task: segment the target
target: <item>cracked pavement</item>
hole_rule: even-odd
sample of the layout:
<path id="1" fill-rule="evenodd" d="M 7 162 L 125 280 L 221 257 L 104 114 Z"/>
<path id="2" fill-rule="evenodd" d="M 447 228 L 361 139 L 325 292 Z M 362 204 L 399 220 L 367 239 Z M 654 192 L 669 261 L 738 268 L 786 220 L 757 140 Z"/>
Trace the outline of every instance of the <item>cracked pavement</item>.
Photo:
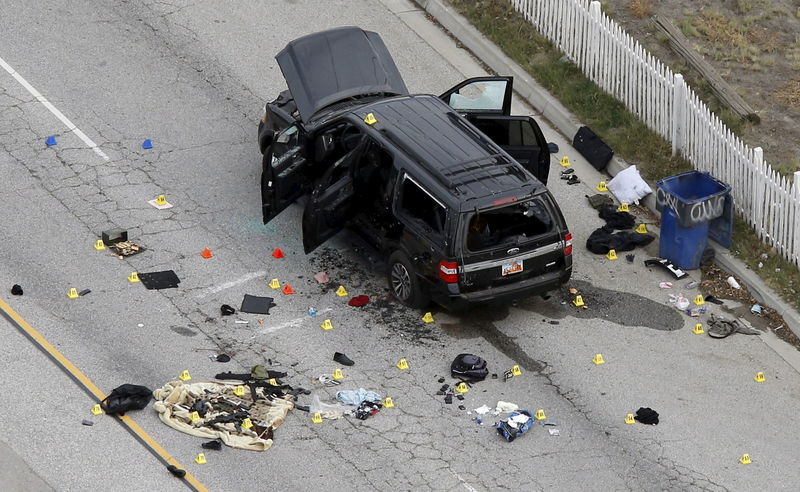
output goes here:
<path id="1" fill-rule="evenodd" d="M 554 157 L 551 187 L 576 237 L 574 282 L 590 305 L 587 311 L 572 310 L 564 293 L 456 315 L 434 310 L 435 324 L 422 323 L 421 314 L 389 301 L 382 264 L 354 236 L 342 233 L 308 258 L 302 251 L 297 204 L 266 225 L 261 223 L 256 124 L 266 102 L 284 87 L 274 56 L 291 38 L 339 25 L 358 25 L 380 31 L 412 91 L 439 93 L 481 69 L 465 52 L 444 59 L 441 54 L 460 51 L 407 2 L 330 1 L 324 4 L 303 0 L 231 4 L 119 0 L 82 5 L 57 0 L 46 7 L 18 2 L 0 2 L 1 56 L 101 147 L 111 160 L 102 160 L 5 72 L 0 72 L 0 173 L 5 183 L 0 204 L 0 285 L 22 284 L 26 295 L 14 299 L 4 286 L 0 295 L 106 392 L 125 382 L 157 388 L 188 368 L 197 382 L 226 370 L 241 372 L 258 363 L 289 372 L 287 383 L 308 388 L 330 403 L 336 390 L 363 387 L 394 398 L 396 406 L 363 421 L 346 418 L 312 425 L 307 414 L 294 410 L 275 434 L 275 446 L 264 454 L 225 449 L 200 466 L 193 462 L 201 440 L 168 429 L 149 408 L 131 416 L 211 490 L 251 490 L 264 485 L 289 490 L 653 490 L 676 489 L 729 490 L 793 488 L 800 474 L 794 465 L 799 431 L 791 426 L 800 398 L 798 372 L 760 337 L 733 336 L 721 341 L 690 334 L 694 321 L 672 309 L 658 283 L 669 279 L 638 261 L 658 251 L 656 242 L 632 264 L 589 255 L 582 242 L 600 223 L 583 199 L 600 177 L 574 151 L 570 156 L 584 184 L 569 187 L 559 180 Z M 0 439 L 53 489 L 118 488 L 123 478 L 126 490 L 184 490 L 183 486 L 110 419 L 98 418 L 91 429 L 79 425 L 93 403 L 8 324 L 2 321 L 6 367 L 0 380 L 12 392 L 40 388 L 34 401 L 13 402 L 0 410 L 0 419 L 17 423 Z M 542 408 L 561 432 L 554 437 L 540 424 L 511 444 L 496 436 L 491 413 L 480 426 L 467 411 L 508 400 L 532 411 Z M 465 351 L 483 356 L 500 379 L 486 379 L 448 406 L 437 392 L 454 356 Z M 121 260 L 91 247 L 102 230 L 120 226 L 147 251 Z M 179 288 L 152 292 L 126 281 L 128 273 L 173 269 L 182 280 Z M 243 293 L 276 297 L 271 315 L 219 316 L 219 304 L 238 306 Z M 321 387 L 315 380 L 338 367 L 330 358 L 338 350 L 355 361 L 340 387 Z M 659 426 L 625 425 L 623 417 L 641 406 L 654 408 L 662 415 Z M 365 308 L 352 308 L 332 291 L 340 284 L 372 299 Z M 291 284 L 297 293 L 289 297 L 266 286 L 271 277 Z M 146 202 L 163 193 L 175 207 L 159 211 Z M 233 356 L 230 364 L 213 363 L 207 356 L 221 350 Z M 63 295 L 72 286 L 93 292 L 75 301 Z M 524 373 L 503 383 L 502 372 L 520 364 Z M 327 270 L 332 283 L 321 287 L 312 275 Z M 568 142 L 545 127 L 546 136 L 566 150 Z M 751 376 L 765 370 L 769 383 L 756 385 Z M 601 351 L 608 363 L 595 367 L 590 358 Z M 318 324 L 329 317 L 336 328 L 324 333 Z M 742 452 L 754 457 L 751 466 L 737 463 Z M 402 356 L 410 362 L 408 372 L 394 367 Z M 279 261 L 269 255 L 276 246 L 287 255 Z M 47 420 L 55 421 L 45 436 L 38 429 Z M 215 255 L 207 261 L 198 255 L 207 246 Z M 152 138 L 154 149 L 141 149 L 143 139 Z M 56 135 L 57 146 L 43 145 L 49 135 Z M 63 409 L 51 418 L 53 404 Z M 321 316 L 307 316 L 313 306 Z"/>

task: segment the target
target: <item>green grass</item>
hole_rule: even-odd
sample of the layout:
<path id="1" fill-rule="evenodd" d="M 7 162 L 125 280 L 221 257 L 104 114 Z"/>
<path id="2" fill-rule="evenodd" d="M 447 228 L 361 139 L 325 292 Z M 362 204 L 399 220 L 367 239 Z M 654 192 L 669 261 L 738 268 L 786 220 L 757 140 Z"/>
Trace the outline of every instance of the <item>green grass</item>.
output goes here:
<path id="1" fill-rule="evenodd" d="M 684 158 L 671 156 L 671 144 L 650 130 L 617 100 L 603 91 L 584 76 L 578 67 L 564 59 L 564 55 L 534 29 L 532 25 L 514 10 L 509 0 L 450 0 L 450 4 L 510 57 L 521 66 L 585 124 L 590 127 L 626 161 L 636 166 L 650 182 L 693 168 Z M 765 282 L 783 297 L 786 302 L 799 309 L 800 305 L 796 290 L 800 290 L 800 271 L 791 263 L 783 259 L 767 245 L 763 243 L 746 223 L 737 216 L 734 228 L 734 246 L 730 251 L 758 273 Z M 746 124 L 724 112 L 719 116 L 735 131 L 744 129 Z M 761 258 L 766 253 L 767 259 Z"/>

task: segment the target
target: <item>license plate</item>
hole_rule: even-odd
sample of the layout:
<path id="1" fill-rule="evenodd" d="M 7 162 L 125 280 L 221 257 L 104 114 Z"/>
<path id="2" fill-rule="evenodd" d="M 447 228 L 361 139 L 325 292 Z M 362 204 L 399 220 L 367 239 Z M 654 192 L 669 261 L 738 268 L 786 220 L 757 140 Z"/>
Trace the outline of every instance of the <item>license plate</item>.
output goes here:
<path id="1" fill-rule="evenodd" d="M 513 274 L 523 272 L 523 261 L 515 261 L 510 263 L 504 264 L 502 266 L 502 276 L 505 276 Z"/>

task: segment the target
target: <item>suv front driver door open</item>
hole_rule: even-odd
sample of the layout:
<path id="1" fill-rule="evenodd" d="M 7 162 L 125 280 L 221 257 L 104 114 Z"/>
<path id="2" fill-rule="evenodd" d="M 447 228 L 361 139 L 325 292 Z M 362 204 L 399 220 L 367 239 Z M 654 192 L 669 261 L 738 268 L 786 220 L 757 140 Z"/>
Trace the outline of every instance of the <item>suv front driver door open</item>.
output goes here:
<path id="1" fill-rule="evenodd" d="M 354 182 L 352 174 L 355 164 L 362 156 L 368 140 L 363 134 L 360 141 L 355 148 L 337 160 L 324 174 L 314 189 L 303 212 L 302 225 L 304 251 L 307 255 L 320 245 L 340 231 L 351 217 L 352 213 L 354 190 Z"/>
<path id="2" fill-rule="evenodd" d="M 291 125 L 278 134 L 263 159 L 261 185 L 263 222 L 267 223 L 308 190 L 308 180 L 306 175 L 307 161 L 303 153 L 300 131 L 297 125 Z"/>
<path id="3" fill-rule="evenodd" d="M 512 92 L 513 77 L 475 77 L 464 81 L 439 96 L 443 100 L 455 110 L 464 114 L 477 114 L 510 115 Z"/>

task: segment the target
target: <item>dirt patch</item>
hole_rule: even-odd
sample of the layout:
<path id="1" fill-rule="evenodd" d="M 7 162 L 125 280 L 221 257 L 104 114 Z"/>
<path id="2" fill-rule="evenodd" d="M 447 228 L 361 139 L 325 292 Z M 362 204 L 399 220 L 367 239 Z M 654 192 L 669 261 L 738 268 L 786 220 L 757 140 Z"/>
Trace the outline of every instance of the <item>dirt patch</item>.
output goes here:
<path id="1" fill-rule="evenodd" d="M 666 63 L 675 71 L 683 74 L 692 87 L 699 92 L 715 111 L 720 112 L 720 106 L 708 93 L 706 83 L 676 55 L 651 21 L 652 15 L 659 14 L 671 20 L 692 42 L 694 46 L 721 75 L 754 109 L 761 119 L 760 125 L 736 124 L 732 128 L 749 146 L 762 146 L 767 163 L 786 175 L 800 168 L 800 151 L 796 144 L 800 137 L 800 26 L 800 7 L 795 0 L 603 0 L 604 10 L 660 60 Z"/>

